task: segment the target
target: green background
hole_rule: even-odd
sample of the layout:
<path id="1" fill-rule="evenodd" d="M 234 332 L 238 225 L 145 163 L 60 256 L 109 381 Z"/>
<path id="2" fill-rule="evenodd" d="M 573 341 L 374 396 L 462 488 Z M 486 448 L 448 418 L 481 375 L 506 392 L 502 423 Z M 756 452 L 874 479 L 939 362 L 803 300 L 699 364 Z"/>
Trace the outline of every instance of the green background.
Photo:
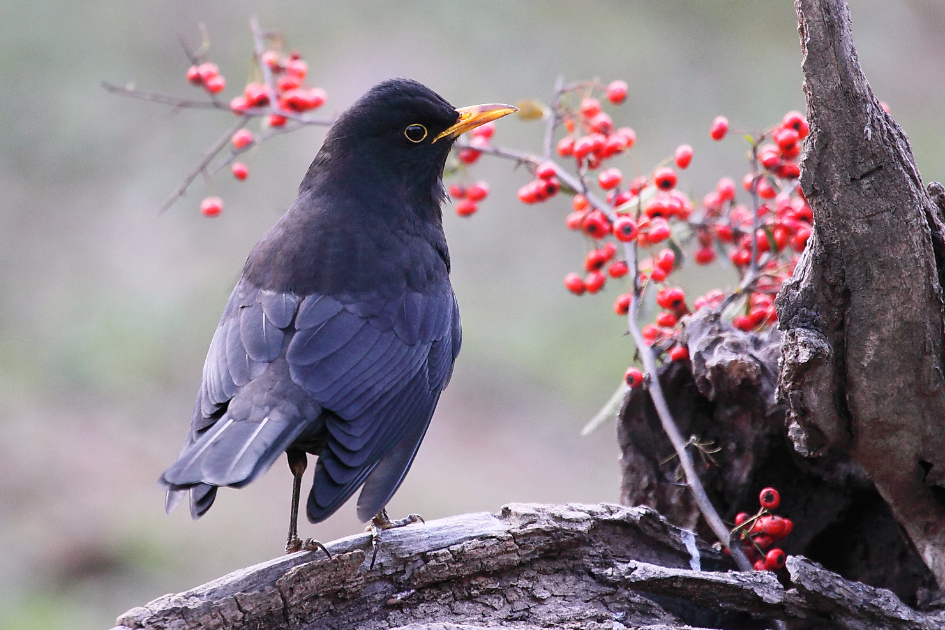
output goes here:
<path id="1" fill-rule="evenodd" d="M 162 217 L 155 210 L 231 121 L 226 113 L 187 111 L 173 115 L 168 108 L 108 94 L 98 84 L 103 80 L 186 97 L 200 96 L 185 81 L 180 36 L 196 45 L 203 22 L 232 97 L 249 76 L 251 15 L 283 35 L 310 63 L 310 82 L 329 91 L 323 114 L 338 113 L 375 82 L 394 76 L 412 76 L 458 105 L 548 97 L 556 76 L 628 80 L 629 100 L 609 113 L 638 132 L 635 163 L 645 171 L 686 141 L 697 150 L 682 187 L 700 196 L 724 174 L 741 180 L 746 146 L 736 137 L 717 145 L 707 138 L 711 119 L 725 113 L 738 131 L 762 130 L 804 104 L 795 15 L 790 1 L 518 2 L 186 2 L 14 0 L 0 4 L 0 628 L 108 628 L 125 609 L 282 553 L 291 478 L 284 463 L 243 491 L 223 491 L 207 517 L 192 523 L 185 510 L 165 517 L 156 478 L 175 456 L 186 431 L 206 349 L 223 305 L 251 246 L 289 204 L 324 132 L 313 128 L 269 142 L 249 154 L 250 179 L 240 184 L 223 172 L 209 186 L 202 180 Z M 463 353 L 411 474 L 389 507 L 393 516 L 420 511 L 427 519 L 476 510 L 496 511 L 504 502 L 614 501 L 618 495 L 617 451 L 611 423 L 585 439 L 578 431 L 613 392 L 633 352 L 610 306 L 620 287 L 578 300 L 564 291 L 560 278 L 580 267 L 586 244 L 563 228 L 568 199 L 524 207 L 514 197 L 528 175 L 508 164 L 483 158 L 471 175 L 488 180 L 493 191 L 472 220 L 444 211 L 465 332 Z M 945 177 L 945 10 L 939 1 L 857 0 L 852 11 L 859 58 L 875 90 L 908 134 L 926 181 Z M 495 143 L 538 152 L 542 125 L 509 119 L 499 122 Z M 303 525 L 303 534 L 329 540 L 361 530 L 350 504 L 324 525 Z M 731 272 L 722 267 L 678 278 L 690 293 L 731 282 Z M 198 215 L 198 201 L 212 190 L 226 199 L 224 215 L 211 221 Z"/>

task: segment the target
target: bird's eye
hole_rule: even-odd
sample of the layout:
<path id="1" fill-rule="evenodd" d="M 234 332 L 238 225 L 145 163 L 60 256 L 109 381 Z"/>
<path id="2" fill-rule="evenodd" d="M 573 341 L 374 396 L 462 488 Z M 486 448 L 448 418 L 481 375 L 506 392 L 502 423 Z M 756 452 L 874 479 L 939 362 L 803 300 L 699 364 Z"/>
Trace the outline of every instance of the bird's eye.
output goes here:
<path id="1" fill-rule="evenodd" d="M 413 143 L 418 143 L 424 140 L 428 133 L 425 126 L 418 124 L 411 124 L 404 131 L 406 138 Z"/>

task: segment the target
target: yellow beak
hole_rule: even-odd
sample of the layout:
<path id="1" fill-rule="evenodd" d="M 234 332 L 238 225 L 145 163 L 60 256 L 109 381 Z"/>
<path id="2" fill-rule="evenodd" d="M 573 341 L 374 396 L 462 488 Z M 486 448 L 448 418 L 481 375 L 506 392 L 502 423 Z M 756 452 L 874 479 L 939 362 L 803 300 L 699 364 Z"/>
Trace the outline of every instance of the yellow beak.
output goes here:
<path id="1" fill-rule="evenodd" d="M 443 138 L 453 139 L 465 132 L 489 122 L 520 110 L 516 107 L 503 104 L 483 104 L 474 106 L 459 108 L 457 110 L 459 117 L 456 123 L 442 132 L 434 138 L 431 144 Z"/>

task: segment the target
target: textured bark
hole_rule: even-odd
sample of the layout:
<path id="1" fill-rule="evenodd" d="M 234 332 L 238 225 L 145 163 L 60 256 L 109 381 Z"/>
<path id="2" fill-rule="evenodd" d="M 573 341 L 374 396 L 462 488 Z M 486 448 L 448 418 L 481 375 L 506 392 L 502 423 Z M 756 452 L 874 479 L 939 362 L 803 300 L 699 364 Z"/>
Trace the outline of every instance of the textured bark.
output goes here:
<path id="1" fill-rule="evenodd" d="M 781 504 L 776 513 L 794 520 L 794 532 L 777 545 L 790 554 L 804 555 L 849 579 L 891 590 L 908 605 L 923 605 L 936 590 L 933 577 L 861 466 L 840 449 L 830 448 L 815 456 L 803 457 L 797 453 L 787 431 L 785 407 L 775 401 L 781 335 L 774 329 L 761 334 L 740 332 L 715 312 L 703 310 L 684 320 L 682 339 L 688 346 L 692 364 L 671 362 L 661 370 L 661 383 L 682 434 L 695 436 L 700 442 L 719 449 L 700 466 L 699 474 L 711 501 L 726 521 L 733 522 L 736 512 L 757 510 L 759 490 L 772 485 L 781 491 Z M 619 417 L 618 430 L 622 472 L 621 503 L 651 506 L 679 526 L 690 528 L 706 538 L 711 536 L 681 479 L 672 447 L 662 431 L 646 390 L 632 390 Z M 693 457 L 700 461 L 698 448 L 689 447 Z"/>
<path id="2" fill-rule="evenodd" d="M 866 471 L 941 586 L 945 584 L 945 386 L 942 369 L 945 322 L 940 281 L 943 237 L 941 210 L 923 186 L 905 134 L 879 104 L 859 66 L 853 44 L 849 12 L 843 0 L 796 0 L 810 130 L 800 183 L 814 213 L 814 232 L 792 279 L 782 290 L 777 302 L 782 338 L 780 393 L 789 408 L 793 437 L 799 451 L 814 455 L 832 447 L 846 452 Z"/>
<path id="3" fill-rule="evenodd" d="M 945 613 L 923 614 L 906 607 L 892 593 L 845 580 L 800 557 L 790 557 L 784 577 L 792 582 L 787 589 L 772 572 L 721 572 L 726 560 L 702 541 L 674 527 L 652 510 L 608 505 L 515 505 L 505 507 L 500 514 L 471 514 L 385 532 L 376 568 L 369 570 L 370 535 L 354 536 L 329 544 L 332 560 L 320 553 L 300 552 L 244 569 L 184 593 L 165 596 L 122 614 L 116 629 L 341 628 L 352 629 L 401 628 L 449 630 L 564 627 L 577 629 L 664 628 L 771 628 L 774 619 L 785 619 L 791 628 L 816 628 L 829 621 L 837 628 L 941 628 Z"/>

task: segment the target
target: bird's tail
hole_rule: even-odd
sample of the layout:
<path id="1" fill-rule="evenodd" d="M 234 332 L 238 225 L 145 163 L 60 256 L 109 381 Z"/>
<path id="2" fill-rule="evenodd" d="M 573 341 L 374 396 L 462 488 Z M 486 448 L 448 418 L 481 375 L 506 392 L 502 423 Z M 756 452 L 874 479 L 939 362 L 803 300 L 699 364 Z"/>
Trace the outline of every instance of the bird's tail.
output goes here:
<path id="1" fill-rule="evenodd" d="M 201 516 L 212 504 L 218 487 L 226 486 L 239 488 L 248 484 L 269 469 L 282 452 L 308 427 L 308 423 L 294 414 L 282 414 L 276 407 L 259 419 L 237 419 L 227 412 L 181 453 L 177 461 L 163 473 L 159 481 L 168 491 L 165 503 L 166 511 L 172 511 L 183 499 L 183 491 L 189 490 L 191 495 L 191 513 L 194 518 Z"/>

